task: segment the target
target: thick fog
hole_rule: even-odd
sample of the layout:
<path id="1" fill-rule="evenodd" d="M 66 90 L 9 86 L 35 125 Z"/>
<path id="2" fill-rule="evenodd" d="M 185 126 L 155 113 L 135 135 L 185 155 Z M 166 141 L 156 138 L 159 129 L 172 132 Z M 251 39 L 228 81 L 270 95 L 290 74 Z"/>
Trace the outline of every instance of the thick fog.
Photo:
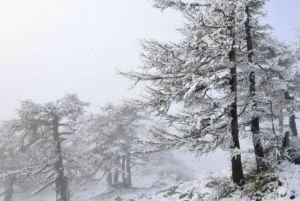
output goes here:
<path id="1" fill-rule="evenodd" d="M 32 0 L 26 1 L 16 0 L 0 1 L 0 25 L 1 29 L 0 36 L 0 98 L 0 119 L 4 120 L 13 117 L 20 100 L 29 99 L 40 102 L 57 99 L 66 93 L 77 93 L 81 99 L 92 103 L 91 108 L 97 109 L 99 105 L 112 101 L 117 102 L 124 98 L 132 97 L 139 93 L 139 89 L 129 90 L 132 83 L 116 74 L 118 69 L 124 71 L 135 69 L 140 64 L 139 53 L 141 39 L 157 39 L 161 41 L 178 41 L 181 35 L 175 30 L 183 21 L 179 14 L 171 9 L 163 12 L 151 7 L 152 3 L 148 0 L 122 0 L 116 1 L 90 0 L 86 1 L 78 0 Z M 296 41 L 296 32 L 294 28 L 300 25 L 300 15 L 299 10 L 300 4 L 299 0 L 273 0 L 268 2 L 266 9 L 268 14 L 266 22 L 274 26 L 274 32 L 277 37 L 288 42 Z"/>

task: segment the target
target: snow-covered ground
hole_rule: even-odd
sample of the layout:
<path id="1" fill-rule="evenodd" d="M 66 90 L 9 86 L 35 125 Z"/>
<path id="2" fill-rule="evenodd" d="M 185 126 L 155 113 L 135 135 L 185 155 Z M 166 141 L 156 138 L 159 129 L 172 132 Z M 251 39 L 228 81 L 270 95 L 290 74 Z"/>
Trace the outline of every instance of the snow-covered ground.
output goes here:
<path id="1" fill-rule="evenodd" d="M 119 194 L 128 194 L 128 196 L 144 194 L 150 195 L 160 190 L 176 184 L 179 180 L 195 180 L 200 177 L 200 178 L 206 175 L 223 170 L 228 168 L 228 157 L 224 153 L 220 151 L 200 157 L 180 151 L 175 151 L 177 152 L 163 154 L 159 154 L 162 159 L 158 158 L 154 159 L 151 164 L 141 164 L 134 173 L 133 171 L 133 184 L 134 188 L 129 190 L 120 190 Z M 108 192 L 105 182 L 105 178 L 102 181 L 84 186 L 78 187 L 73 187 L 71 191 L 72 197 L 72 201 L 78 201 L 91 200 L 103 193 L 107 193 Z M 51 201 L 55 200 L 55 193 L 53 189 L 48 189 L 32 196 L 31 193 L 34 190 L 23 192 L 16 192 L 15 200 L 32 201 Z M 160 160 L 166 161 L 162 164 Z M 112 195 L 118 194 L 116 191 Z M 169 158 L 171 159 L 164 159 Z"/>
<path id="2" fill-rule="evenodd" d="M 200 157 L 189 153 L 178 151 L 159 155 L 162 159 L 157 158 L 150 164 L 140 165 L 137 170 L 133 173 L 133 188 L 127 189 L 107 190 L 104 180 L 91 184 L 79 187 L 73 187 L 71 191 L 72 198 L 71 201 L 182 201 L 212 201 L 216 200 L 229 201 L 255 201 L 253 197 L 249 196 L 257 183 L 252 181 L 247 183 L 243 189 L 235 189 L 230 180 L 230 159 L 229 155 L 219 150 L 215 152 Z M 272 189 L 274 186 L 274 192 L 268 194 L 262 201 L 286 201 L 291 200 L 300 201 L 300 165 L 295 165 L 287 162 L 280 165 L 280 171 L 267 174 L 272 178 L 276 178 L 268 184 Z M 53 189 L 48 189 L 36 195 L 32 196 L 31 191 L 23 192 L 17 192 L 15 196 L 15 201 L 51 201 L 55 200 L 55 193 Z M 243 154 L 242 157 L 246 174 L 250 172 L 253 168 L 254 160 L 252 154 Z M 251 141 L 242 139 L 241 144 L 246 149 L 251 148 Z M 224 192 L 231 196 L 222 199 Z M 300 129 L 300 122 L 297 122 L 298 129 Z M 167 162 L 164 158 L 170 158 Z M 280 186 L 277 182 L 280 181 Z"/>
<path id="3" fill-rule="evenodd" d="M 72 193 L 72 201 L 181 201 L 212 201 L 216 200 L 231 201 L 250 201 L 255 200 L 255 195 L 258 182 L 253 178 L 250 179 L 249 172 L 252 167 L 246 166 L 245 171 L 249 182 L 241 189 L 235 187 L 230 180 L 229 157 L 220 151 L 204 156 L 199 159 L 188 153 L 176 152 L 172 154 L 173 159 L 168 167 L 167 162 L 160 167 L 153 164 L 149 166 L 139 167 L 139 171 L 137 171 L 133 178 L 133 188 L 127 189 L 107 190 L 106 186 L 104 181 L 80 187 L 73 188 Z M 286 162 L 280 165 L 280 171 L 267 173 L 267 177 L 271 179 L 267 185 L 263 187 L 262 193 L 268 192 L 266 197 L 261 200 L 266 201 L 286 201 L 291 199 L 300 201 L 300 166 Z M 31 201 L 51 201 L 55 200 L 55 194 L 53 190 L 49 189 L 45 191 L 33 196 L 28 192 L 16 195 L 16 200 Z M 254 162 L 250 155 L 244 155 L 244 162 L 250 164 Z M 273 189 L 271 193 L 264 189 Z"/>
<path id="4" fill-rule="evenodd" d="M 249 182 L 241 189 L 236 188 L 230 181 L 230 175 L 228 170 L 226 170 L 204 175 L 202 175 L 189 181 L 180 181 L 172 184 L 170 183 L 165 186 L 157 187 L 156 186 L 145 188 L 119 189 L 101 194 L 91 198 L 83 197 L 77 200 L 86 201 L 165 201 L 177 201 L 181 200 L 190 201 L 212 201 L 216 200 L 231 201 L 249 201 L 256 200 L 256 194 L 260 192 L 256 190 L 257 183 L 253 181 Z M 300 184 L 299 180 L 300 170 L 300 166 L 287 163 L 283 163 L 281 166 L 282 172 L 276 173 L 269 173 L 267 178 L 271 178 L 270 182 L 265 186 L 263 187 L 260 193 L 267 195 L 261 200 L 266 201 L 287 201 L 292 199 L 300 201 Z M 265 189 L 273 189 L 271 193 Z"/>

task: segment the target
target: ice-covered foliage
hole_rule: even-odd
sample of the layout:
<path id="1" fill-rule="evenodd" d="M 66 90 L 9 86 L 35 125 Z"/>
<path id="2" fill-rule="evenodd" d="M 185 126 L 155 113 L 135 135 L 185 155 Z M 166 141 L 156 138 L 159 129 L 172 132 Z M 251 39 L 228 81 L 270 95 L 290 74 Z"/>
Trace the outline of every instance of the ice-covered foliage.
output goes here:
<path id="1" fill-rule="evenodd" d="M 83 163 L 87 165 L 86 170 L 86 176 L 93 177 L 98 173 L 102 172 L 107 178 L 108 186 L 117 186 L 121 184 L 124 186 L 131 186 L 131 167 L 135 165 L 136 159 L 138 156 L 134 153 L 139 151 L 140 145 L 135 140 L 140 131 L 143 126 L 141 122 L 144 118 L 142 112 L 135 106 L 128 102 L 124 102 L 123 104 L 117 105 L 109 104 L 101 108 L 100 113 L 87 116 L 83 119 L 81 125 L 78 130 L 72 146 L 77 149 Z M 120 183 L 119 179 L 120 176 L 122 179 Z M 84 139 L 82 139 L 82 134 L 84 134 Z"/>
<path id="2" fill-rule="evenodd" d="M 182 12 L 185 17 L 187 22 L 180 30 L 185 38 L 178 44 L 168 43 L 162 43 L 154 41 L 145 41 L 143 44 L 144 51 L 142 55 L 143 63 L 141 67 L 141 72 L 135 72 L 126 74 L 136 81 L 151 81 L 147 88 L 147 92 L 143 103 L 151 108 L 156 114 L 165 118 L 179 131 L 180 135 L 173 135 L 174 132 L 166 134 L 168 131 L 156 132 L 157 136 L 161 136 L 157 141 L 158 145 L 164 143 L 175 146 L 185 144 L 188 149 L 203 152 L 207 152 L 221 145 L 228 147 L 230 135 L 225 133 L 229 132 L 230 119 L 228 115 L 230 105 L 234 99 L 234 95 L 230 90 L 229 79 L 230 81 L 230 69 L 233 64 L 229 61 L 228 56 L 232 46 L 233 38 L 229 33 L 228 26 L 233 26 L 232 21 L 232 9 L 236 7 L 229 0 L 227 3 L 220 1 L 207 1 L 209 5 L 200 5 L 192 3 L 184 3 L 180 1 L 156 1 L 155 5 L 162 8 L 171 7 L 177 8 Z M 179 103 L 184 102 L 184 107 L 178 115 L 169 115 L 169 109 L 173 103 Z"/>
<path id="3" fill-rule="evenodd" d="M 40 183 L 44 183 L 35 193 L 37 193 L 55 183 L 56 191 L 56 201 L 68 201 L 69 199 L 68 179 L 65 172 L 65 163 L 68 163 L 68 159 L 65 154 L 65 147 L 74 131 L 77 119 L 82 115 L 87 104 L 79 100 L 77 96 L 69 94 L 56 101 L 43 104 L 37 104 L 29 100 L 22 102 L 21 107 L 18 111 L 20 125 L 19 129 L 27 134 L 25 137 L 31 139 L 31 146 L 38 150 L 38 154 L 36 154 L 35 163 L 35 167 L 31 174 L 35 175 L 44 174 L 43 179 Z"/>
<path id="4" fill-rule="evenodd" d="M 35 151 L 30 146 L 35 140 L 31 137 L 28 138 L 27 133 L 20 130 L 20 122 L 16 120 L 9 120 L 1 123 L 0 128 L 0 139 L 1 137 L 0 146 L 0 182 L 4 187 L 4 191 L 2 194 L 4 197 L 4 201 L 10 201 L 12 198 L 13 200 L 15 188 L 24 186 L 32 181 L 29 176 L 31 172 L 34 168 L 34 159 Z"/>
<path id="5" fill-rule="evenodd" d="M 139 71 L 123 74 L 138 83 L 143 81 L 146 86 L 146 93 L 140 103 L 149 108 L 157 115 L 168 121 L 170 125 L 169 129 L 152 128 L 153 138 L 148 143 L 156 146 L 155 151 L 183 146 L 187 149 L 201 153 L 206 153 L 219 148 L 232 151 L 233 157 L 233 162 L 240 153 L 239 136 L 239 130 L 248 135 L 250 125 L 254 146 L 254 150 L 257 157 L 258 170 L 262 170 L 263 150 L 263 140 L 274 143 L 267 144 L 268 149 L 273 149 L 278 139 L 275 122 L 280 112 L 292 114 L 294 112 L 293 105 L 295 100 L 284 98 L 284 93 L 288 92 L 289 85 L 293 79 L 296 58 L 288 47 L 272 38 L 267 32 L 269 26 L 261 25 L 259 18 L 265 14 L 261 10 L 266 1 L 262 0 L 214 0 L 196 1 L 154 0 L 154 6 L 163 9 L 171 8 L 180 11 L 185 19 L 184 25 L 179 29 L 183 36 L 182 40 L 177 43 L 163 43 L 151 40 L 143 42 L 142 65 Z M 175 115 L 170 109 L 174 104 L 183 105 Z M 283 104 L 283 100 L 287 103 L 278 110 L 277 103 Z M 265 129 L 260 129 L 260 122 L 272 122 L 263 124 Z M 234 167 L 239 167 L 241 173 L 241 165 L 239 161 Z"/>

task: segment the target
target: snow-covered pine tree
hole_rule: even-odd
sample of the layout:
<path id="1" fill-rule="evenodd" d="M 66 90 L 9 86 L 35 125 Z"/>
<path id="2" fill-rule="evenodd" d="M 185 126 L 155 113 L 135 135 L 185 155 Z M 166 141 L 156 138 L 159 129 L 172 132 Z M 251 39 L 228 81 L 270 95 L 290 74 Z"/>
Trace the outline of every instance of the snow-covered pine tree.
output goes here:
<path id="1" fill-rule="evenodd" d="M 276 59 L 277 55 L 273 55 L 274 48 L 269 43 L 275 45 L 274 41 L 267 32 L 269 26 L 260 24 L 260 18 L 265 14 L 261 11 L 266 1 L 262 0 L 248 0 L 244 1 L 238 1 L 237 14 L 239 17 L 237 18 L 238 38 L 237 43 L 239 47 L 239 52 L 238 56 L 239 64 L 238 70 L 240 83 L 239 88 L 239 103 L 242 107 L 241 118 L 243 127 L 250 125 L 251 129 L 250 128 L 253 142 L 257 168 L 257 172 L 265 171 L 267 166 L 265 163 L 262 140 L 267 138 L 262 135 L 262 130 L 260 125 L 260 121 L 271 113 L 272 107 L 269 106 L 272 102 L 269 96 L 269 90 L 264 85 L 272 86 L 274 78 L 278 76 L 283 70 L 278 68 L 271 63 Z"/>
<path id="2" fill-rule="evenodd" d="M 70 197 L 69 193 L 68 180 L 65 174 L 65 167 L 64 163 L 65 159 L 63 142 L 68 140 L 69 135 L 74 134 L 74 128 L 76 121 L 84 111 L 84 107 L 88 105 L 80 101 L 76 95 L 67 95 L 64 97 L 54 102 L 50 102 L 45 104 L 36 104 L 29 100 L 22 102 L 22 106 L 18 111 L 19 117 L 22 124 L 21 127 L 26 128 L 30 127 L 35 129 L 28 133 L 33 133 L 36 138 L 34 145 L 39 147 L 41 153 L 38 160 L 38 169 L 36 169 L 35 174 L 46 174 L 45 185 L 39 188 L 35 193 L 39 192 L 53 184 L 55 184 L 56 196 L 56 201 L 69 201 Z"/>
<path id="3" fill-rule="evenodd" d="M 0 196 L 4 196 L 4 201 L 12 201 L 13 196 L 14 192 L 14 186 L 16 185 L 17 181 L 16 174 L 19 170 L 23 168 L 24 162 L 26 161 L 26 157 L 20 157 L 19 149 L 21 146 L 21 138 L 16 136 L 14 131 L 13 133 L 12 131 L 11 122 L 2 122 L 0 128 L 0 139 L 1 137 L 0 146 L 0 180 L 4 187 L 4 191 Z"/>
<path id="4" fill-rule="evenodd" d="M 246 20 L 244 20 L 244 25 L 247 54 L 247 59 L 248 65 L 255 66 L 254 59 L 255 46 L 255 42 L 259 42 L 255 39 L 262 36 L 256 33 L 260 30 L 258 30 L 259 24 L 257 17 L 257 12 L 261 9 L 265 2 L 260 0 L 248 0 L 244 2 L 244 9 Z M 258 109 L 257 111 L 258 104 L 256 98 L 256 78 L 257 70 L 255 71 L 253 67 L 249 74 L 249 91 L 251 106 L 252 113 L 251 122 L 251 129 L 254 148 L 254 152 L 256 157 L 257 171 L 260 172 L 266 169 L 266 165 L 265 165 L 263 160 L 264 156 L 263 146 L 262 145 L 260 133 L 260 118 L 258 114 Z"/>
<path id="5" fill-rule="evenodd" d="M 295 104 L 290 108 L 289 119 L 289 125 L 292 136 L 297 137 L 298 137 L 298 132 L 296 124 L 296 112 L 299 111 L 299 106 L 300 108 L 299 102 L 299 98 L 300 92 L 299 94 L 300 74 L 300 69 L 299 71 L 300 63 L 300 36 L 298 36 L 298 43 L 293 55 L 294 55 L 293 59 L 295 59 L 293 63 L 291 64 L 294 64 L 294 74 L 293 72 L 294 77 L 288 81 L 291 83 L 284 92 L 285 96 L 285 99 L 292 101 Z M 300 30 L 298 27 L 298 31 L 300 34 Z"/>
<path id="6" fill-rule="evenodd" d="M 273 98 L 274 101 L 280 109 L 277 113 L 279 120 L 279 136 L 281 147 L 281 158 L 290 160 L 295 163 L 299 165 L 299 145 L 298 132 L 296 124 L 296 115 L 299 110 L 299 96 L 300 94 L 298 89 L 299 87 L 299 52 L 297 52 L 297 48 L 292 50 L 291 47 L 286 45 L 282 43 L 277 42 L 273 52 L 276 54 L 276 59 L 274 60 L 274 64 L 277 68 L 282 69 L 278 77 L 278 79 L 275 83 L 275 88 L 277 85 L 277 92 Z M 276 115 L 276 108 L 275 113 Z"/>
<path id="7" fill-rule="evenodd" d="M 274 63 L 277 68 L 285 69 L 280 72 L 277 80 L 278 84 L 276 96 L 272 97 L 274 102 L 279 102 L 278 106 L 280 109 L 278 113 L 279 119 L 279 137 L 281 144 L 281 156 L 296 163 L 299 163 L 299 156 L 297 152 L 299 152 L 298 145 L 298 133 L 296 123 L 296 112 L 299 111 L 299 94 L 297 94 L 297 54 L 294 54 L 290 47 L 280 42 L 273 51 L 278 55 Z"/>
<path id="8" fill-rule="evenodd" d="M 186 20 L 185 26 L 180 29 L 185 38 L 177 44 L 171 43 L 162 43 L 154 41 L 147 41 L 143 43 L 144 51 L 142 55 L 143 65 L 140 72 L 122 73 L 137 82 L 146 81 L 148 95 L 141 102 L 146 106 L 150 107 L 155 114 L 165 118 L 173 126 L 171 130 L 154 130 L 155 142 L 150 143 L 162 149 L 185 145 L 188 149 L 202 153 L 208 152 L 221 147 L 226 149 L 230 147 L 233 153 L 232 160 L 232 170 L 233 182 L 243 186 L 244 180 L 240 154 L 237 98 L 237 68 L 238 64 L 237 53 L 236 1 L 210 0 L 204 2 L 196 1 L 191 3 L 169 0 L 155 0 L 154 5 L 159 8 L 165 9 L 170 7 L 181 11 Z M 170 110 L 175 104 L 184 105 L 177 114 L 172 114 Z"/>
<path id="9" fill-rule="evenodd" d="M 101 108 L 100 114 L 96 114 L 86 117 L 84 124 L 79 132 L 86 134 L 86 140 L 82 141 L 81 149 L 86 157 L 86 164 L 90 164 L 87 166 L 93 166 L 91 174 L 86 176 L 92 177 L 101 170 L 106 176 L 107 184 L 109 188 L 114 187 L 120 187 L 120 185 L 124 187 L 131 187 L 132 183 L 131 178 L 131 169 L 137 156 L 134 154 L 139 147 L 135 141 L 136 136 L 143 126 L 142 126 L 141 122 L 144 118 L 139 108 L 133 105 L 129 102 L 125 102 L 119 105 L 108 104 Z"/>
<path id="10" fill-rule="evenodd" d="M 11 201 L 13 197 L 14 191 L 15 186 L 21 187 L 23 183 L 29 182 L 28 177 L 33 169 L 34 164 L 32 158 L 35 152 L 30 146 L 35 142 L 35 137 L 28 134 L 28 129 L 23 130 L 19 121 L 15 119 L 13 120 L 5 121 L 0 123 L 0 139 L 1 137 L 0 146 L 0 161 L 1 159 L 0 168 L 0 181 L 4 183 L 4 192 L 0 196 L 4 196 L 4 201 Z"/>
<path id="11" fill-rule="evenodd" d="M 286 80 L 288 81 L 285 89 L 283 89 L 283 93 L 285 101 L 289 107 L 286 108 L 288 113 L 289 123 L 289 131 L 293 137 L 298 137 L 298 133 L 296 123 L 296 116 L 295 112 L 296 112 L 297 105 L 299 105 L 299 100 L 297 100 L 295 96 L 294 96 L 296 80 L 296 74 L 295 77 L 290 80 Z M 283 80 L 284 78 L 281 76 L 279 77 Z"/>
<path id="12" fill-rule="evenodd" d="M 266 35 L 255 43 L 256 48 L 254 52 L 255 64 L 250 67 L 257 72 L 257 93 L 256 100 L 258 104 L 258 108 L 257 112 L 264 126 L 260 128 L 266 150 L 268 152 L 276 146 L 277 152 L 280 151 L 281 144 L 284 137 L 285 130 L 284 125 L 284 116 L 290 116 L 288 111 L 294 111 L 296 100 L 291 99 L 287 95 L 291 89 L 291 85 L 295 77 L 295 56 L 289 47 L 283 43 Z"/>
<path id="13" fill-rule="evenodd" d="M 2 122 L 1 121 L 0 130 L 0 135 L 2 140 L 0 142 L 0 161 L 1 159 L 0 168 L 0 179 L 1 183 L 3 182 L 6 188 L 5 182 L 6 181 L 5 177 L 7 176 L 7 173 L 15 169 L 15 165 L 17 165 L 12 162 L 13 160 L 14 162 L 15 150 L 18 145 L 16 145 L 17 140 L 15 140 L 15 141 L 10 138 L 12 136 L 11 133 L 10 131 L 9 133 L 10 128 Z M 6 189 L 4 189 L 4 193 L 1 193 L 1 197 L 6 191 Z M 13 182 L 12 185 L 10 186 L 13 186 Z"/>
<path id="14" fill-rule="evenodd" d="M 280 47 L 286 52 L 281 51 L 279 56 L 278 57 L 278 61 L 279 59 L 278 65 L 284 66 L 287 70 L 279 75 L 279 80 L 283 83 L 282 92 L 284 99 L 285 106 L 283 108 L 286 112 L 288 119 L 289 131 L 292 137 L 298 137 L 298 133 L 296 123 L 296 116 L 297 108 L 299 108 L 299 98 L 295 95 L 297 95 L 297 84 L 298 80 L 297 73 L 297 51 L 294 55 L 292 51 L 293 50 L 288 49 L 290 48 L 283 45 Z M 284 113 L 283 111 L 282 116 Z M 284 126 L 279 126 L 282 127 Z"/>

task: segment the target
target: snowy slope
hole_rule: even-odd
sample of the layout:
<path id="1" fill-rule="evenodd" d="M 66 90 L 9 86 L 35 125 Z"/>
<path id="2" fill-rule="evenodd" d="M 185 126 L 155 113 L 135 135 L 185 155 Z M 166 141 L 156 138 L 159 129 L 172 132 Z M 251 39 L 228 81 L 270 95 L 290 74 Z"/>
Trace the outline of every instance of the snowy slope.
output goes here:
<path id="1" fill-rule="evenodd" d="M 230 182 L 229 171 L 223 171 L 193 179 L 192 181 L 179 182 L 173 185 L 163 187 L 159 189 L 155 188 L 133 189 L 121 189 L 99 195 L 87 201 L 122 201 L 120 200 L 129 201 L 177 201 L 181 200 L 188 201 L 212 201 L 216 200 L 229 201 L 247 201 L 258 200 L 259 194 L 266 194 L 261 200 L 266 201 L 277 201 L 300 200 L 300 181 L 299 177 L 300 173 L 300 166 L 287 163 L 283 163 L 280 167 L 281 172 L 275 173 L 268 173 L 267 178 L 271 180 L 266 185 L 261 187 L 261 192 L 255 188 L 259 185 L 256 179 L 249 182 L 242 188 L 238 188 Z M 266 178 L 266 176 L 262 176 L 262 178 Z"/>
<path id="2" fill-rule="evenodd" d="M 243 154 L 243 160 L 246 177 L 248 182 L 242 190 L 233 185 L 230 178 L 229 156 L 218 150 L 216 153 L 206 155 L 199 158 L 188 153 L 178 152 L 173 153 L 174 158 L 168 155 L 165 156 L 173 159 L 160 164 L 152 163 L 138 168 L 133 175 L 133 188 L 127 189 L 107 190 L 106 186 L 104 181 L 80 187 L 73 187 L 71 192 L 72 196 L 71 201 L 181 201 L 212 201 L 216 200 L 231 201 L 250 201 L 254 200 L 259 179 L 250 174 L 254 167 L 253 154 Z M 286 201 L 295 196 L 294 200 L 300 201 L 300 166 L 285 162 L 280 165 L 278 172 L 271 172 L 262 177 L 271 178 L 269 182 L 264 189 L 273 189 L 272 192 L 262 192 L 268 195 L 261 200 L 266 201 Z M 30 192 L 20 193 L 16 196 L 16 200 L 31 201 L 51 201 L 55 200 L 55 194 L 53 190 L 49 189 L 31 197 Z"/>

